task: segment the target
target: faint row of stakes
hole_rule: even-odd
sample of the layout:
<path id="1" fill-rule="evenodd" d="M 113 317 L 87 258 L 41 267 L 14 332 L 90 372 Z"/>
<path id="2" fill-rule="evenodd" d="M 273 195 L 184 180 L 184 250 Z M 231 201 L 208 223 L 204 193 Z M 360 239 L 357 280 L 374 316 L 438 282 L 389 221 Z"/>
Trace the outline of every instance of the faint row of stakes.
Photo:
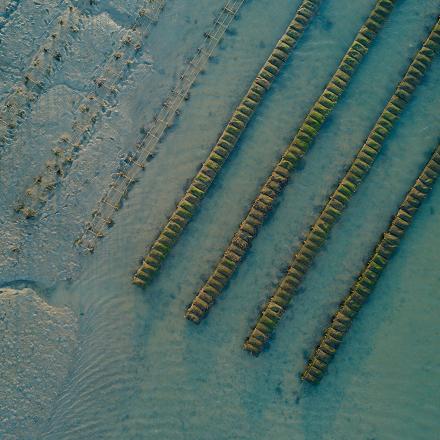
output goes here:
<path id="1" fill-rule="evenodd" d="M 38 210 L 46 203 L 50 192 L 54 190 L 59 182 L 65 175 L 74 160 L 78 155 L 92 132 L 93 127 L 101 113 L 106 111 L 109 107 L 108 103 L 96 97 L 96 95 L 87 95 L 88 104 L 82 102 L 74 116 L 74 121 L 71 128 L 71 132 L 62 134 L 58 139 L 56 144 L 52 149 L 52 158 L 46 161 L 44 168 L 40 174 L 34 178 L 33 182 L 25 191 L 24 197 L 16 203 L 15 210 L 21 213 L 26 218 L 33 218 L 38 214 Z"/>
<path id="2" fill-rule="evenodd" d="M 142 286 L 147 285 L 157 273 L 163 261 L 175 244 L 206 194 L 213 181 L 224 165 L 233 149 L 237 147 L 240 138 L 258 107 L 263 101 L 266 93 L 285 64 L 292 51 L 315 15 L 319 7 L 320 1 L 303 1 L 291 21 L 285 32 L 277 42 L 271 53 L 235 110 L 226 126 L 200 170 L 193 179 L 182 199 L 178 203 L 176 209 L 170 217 L 167 223 L 144 257 L 141 265 L 136 272 L 133 278 L 133 283 Z"/>
<path id="3" fill-rule="evenodd" d="M 170 91 L 159 111 L 142 131 L 141 135 L 135 144 L 135 149 L 128 153 L 126 159 L 112 174 L 112 182 L 99 200 L 91 215 L 91 219 L 84 223 L 84 231 L 75 243 L 89 252 L 93 252 L 98 238 L 104 237 L 104 233 L 113 222 L 114 213 L 119 210 L 131 187 L 138 179 L 138 173 L 145 168 L 145 164 L 153 158 L 158 144 L 165 134 L 167 129 L 173 125 L 183 102 L 189 98 L 190 90 L 199 75 L 206 67 L 210 58 L 224 35 L 229 26 L 243 4 L 244 0 L 228 0 L 224 5 L 214 20 L 214 24 L 208 31 L 203 34 L 203 41 L 191 59 L 185 63 L 185 69 L 180 75 L 175 86 Z"/>
<path id="4" fill-rule="evenodd" d="M 59 68 L 63 60 L 66 56 L 72 44 L 74 36 L 78 33 L 83 26 L 84 22 L 84 16 L 79 9 L 70 6 L 57 21 L 50 31 L 49 35 L 38 49 L 24 75 L 22 84 L 15 86 L 0 105 L 0 148 L 5 146 L 12 141 L 17 128 L 24 120 L 31 109 L 32 105 L 46 89 L 50 80 Z"/>
<path id="5" fill-rule="evenodd" d="M 368 262 L 347 295 L 341 303 L 330 324 L 325 330 L 319 343 L 316 347 L 302 375 L 303 380 L 313 383 L 319 382 L 327 369 L 355 318 L 373 291 L 379 279 L 392 256 L 398 248 L 405 233 L 410 226 L 419 208 L 430 192 L 440 173 L 440 144 L 434 151 L 432 156 L 405 197 L 392 220 L 390 225 L 377 244 Z"/>
<path id="6" fill-rule="evenodd" d="M 383 144 L 408 103 L 440 48 L 440 22 L 437 22 L 412 61 L 409 67 L 360 150 L 308 234 L 299 251 L 295 253 L 287 273 L 266 305 L 254 328 L 245 343 L 244 348 L 256 354 L 262 351 L 316 256 L 350 200 L 368 174 L 382 148 Z M 215 299 L 226 285 L 272 207 L 274 201 L 287 183 L 291 172 L 310 147 L 319 130 L 337 103 L 355 71 L 393 8 L 395 0 L 378 0 L 372 12 L 360 30 L 324 91 L 312 107 L 296 135 L 252 206 L 250 211 L 207 284 L 203 287 L 187 311 L 187 317 L 197 323 L 205 315 Z M 133 280 L 135 284 L 143 286 L 149 282 L 156 273 L 184 228 L 194 214 L 196 208 L 237 141 L 263 95 L 261 84 L 257 84 L 260 88 L 253 86 L 245 97 L 246 105 L 241 103 L 201 170 L 193 181 L 166 226 L 145 257 Z M 409 196 L 410 205 L 398 213 L 384 239 L 387 243 L 386 255 L 391 256 L 391 248 L 397 244 L 411 220 L 411 216 L 429 191 L 440 170 L 438 151 L 417 181 Z M 313 357 L 303 376 L 305 380 L 318 381 L 344 334 L 342 326 L 352 318 L 365 299 L 356 292 L 341 307 L 337 329 L 332 329 L 326 333 L 320 345 L 320 358 Z M 387 261 L 383 252 L 379 255 L 374 255 L 369 263 L 367 276 L 370 291 L 377 280 L 377 275 L 384 267 Z M 274 65 L 269 72 L 274 76 L 280 66 Z"/>
<path id="7" fill-rule="evenodd" d="M 157 21 L 158 17 L 164 5 L 163 1 L 154 2 L 155 7 L 149 10 L 145 5 L 152 2 L 147 0 L 138 11 L 135 19 L 127 31 L 121 37 L 119 46 L 95 74 L 88 95 L 81 96 L 73 110 L 74 117 L 70 132 L 62 134 L 52 149 L 53 157 L 46 162 L 39 175 L 35 176 L 32 183 L 25 191 L 24 195 L 16 204 L 16 211 L 20 212 L 27 218 L 32 218 L 38 215 L 39 210 L 43 207 L 56 187 L 67 174 L 72 164 L 92 135 L 97 123 L 104 114 L 117 104 L 117 97 L 120 86 L 127 78 L 130 72 L 130 67 L 134 62 L 142 47 L 144 39 L 149 35 L 150 26 Z"/>

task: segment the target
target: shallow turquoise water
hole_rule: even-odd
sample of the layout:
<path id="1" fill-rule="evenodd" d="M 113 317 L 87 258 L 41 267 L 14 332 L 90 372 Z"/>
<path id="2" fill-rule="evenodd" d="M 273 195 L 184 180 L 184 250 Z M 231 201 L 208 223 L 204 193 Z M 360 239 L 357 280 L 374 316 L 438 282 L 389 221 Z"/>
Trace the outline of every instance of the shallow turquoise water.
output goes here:
<path id="1" fill-rule="evenodd" d="M 182 318 L 186 306 L 209 274 L 262 183 L 329 78 L 375 1 L 327 0 L 289 60 L 197 214 L 148 291 L 131 286 L 130 279 L 147 244 L 152 241 L 222 129 L 234 107 L 289 22 L 299 2 L 286 0 L 247 1 L 207 68 L 196 83 L 176 125 L 169 132 L 115 219 L 115 225 L 91 256 L 80 256 L 72 244 L 106 186 L 121 154 L 131 149 L 142 125 L 151 119 L 224 2 L 218 0 L 183 2 L 169 0 L 109 115 L 104 116 L 66 178 L 37 221 L 25 223 L 10 208 L 50 155 L 51 142 L 71 125 L 73 96 L 86 89 L 93 68 L 108 56 L 139 2 L 100 2 L 90 9 L 85 2 L 74 2 L 85 10 L 85 27 L 51 84 L 17 132 L 16 139 L 0 153 L 0 184 L 9 188 L 0 196 L 2 237 L 0 277 L 4 285 L 31 286 L 50 306 L 71 308 L 77 320 L 75 353 L 62 361 L 67 373 L 62 377 L 47 374 L 37 379 L 58 390 L 44 406 L 28 395 L 27 418 L 39 413 L 32 423 L 14 423 L 14 414 L 23 410 L 21 394 L 0 405 L 1 433 L 7 439 L 268 439 L 440 439 L 439 412 L 438 298 L 439 216 L 440 188 L 436 187 L 424 205 L 369 302 L 359 316 L 321 384 L 317 388 L 300 383 L 299 374 L 327 321 L 362 267 L 400 201 L 438 140 L 440 90 L 438 58 L 433 64 L 365 182 L 352 201 L 304 283 L 301 292 L 279 326 L 269 350 L 256 359 L 241 350 L 241 344 L 293 252 L 365 138 L 440 10 L 440 1 L 401 0 L 299 170 L 294 175 L 271 218 L 262 229 L 250 253 L 207 320 L 197 327 Z M 2 30 L 0 57 L 11 61 L 1 71 L 3 90 L 18 82 L 43 28 L 37 18 L 20 39 L 16 33 L 34 2 L 23 0 Z M 50 12 L 59 15 L 68 4 L 64 3 Z M 50 349 L 37 343 L 42 356 Z M 34 329 L 44 331 L 44 320 Z M 6 314 L 10 305 L 1 303 Z"/>

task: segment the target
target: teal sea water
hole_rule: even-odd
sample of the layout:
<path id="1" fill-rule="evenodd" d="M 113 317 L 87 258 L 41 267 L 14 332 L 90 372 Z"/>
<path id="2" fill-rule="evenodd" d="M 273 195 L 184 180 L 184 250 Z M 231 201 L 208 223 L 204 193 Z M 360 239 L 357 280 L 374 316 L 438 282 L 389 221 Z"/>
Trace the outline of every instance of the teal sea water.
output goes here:
<path id="1" fill-rule="evenodd" d="M 81 153 L 36 219 L 25 220 L 11 209 L 52 154 L 53 142 L 71 127 L 77 96 L 88 91 L 93 73 L 112 53 L 143 1 L 87 1 L 24 0 L 0 3 L 0 100 L 21 80 L 49 28 L 72 4 L 81 11 L 80 27 L 52 78 L 0 153 L 0 288 L 0 352 L 5 360 L 0 365 L 0 402 L 0 438 L 10 440 L 149 439 L 233 440 L 237 439 L 372 440 L 440 440 L 440 371 L 439 338 L 440 186 L 434 187 L 369 301 L 356 320 L 319 387 L 302 383 L 299 376 L 323 329 L 358 274 L 403 197 L 440 139 L 440 61 L 437 57 L 391 135 L 374 166 L 337 225 L 276 332 L 268 350 L 255 359 L 240 348 L 267 297 L 271 293 L 297 246 L 355 155 L 440 12 L 439 0 L 400 0 L 300 168 L 292 178 L 241 267 L 207 318 L 197 327 L 183 318 L 184 311 L 214 266 L 259 189 L 306 114 L 326 84 L 375 2 L 371 0 L 325 0 L 205 199 L 153 284 L 144 291 L 132 285 L 130 278 L 147 246 L 156 236 L 266 58 L 292 18 L 299 0 L 246 0 L 203 73 L 198 78 L 174 126 L 169 131 L 114 219 L 115 223 L 91 255 L 84 255 L 74 244 L 123 155 L 132 149 L 141 127 L 151 120 L 223 5 L 223 0 L 168 0 L 110 109 L 99 119 Z"/>

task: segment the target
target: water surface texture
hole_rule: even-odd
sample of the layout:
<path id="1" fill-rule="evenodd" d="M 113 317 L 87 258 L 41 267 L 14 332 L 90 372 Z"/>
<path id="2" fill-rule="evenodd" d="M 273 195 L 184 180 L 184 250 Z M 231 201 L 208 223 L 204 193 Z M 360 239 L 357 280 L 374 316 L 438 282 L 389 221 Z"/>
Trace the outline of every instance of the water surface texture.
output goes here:
<path id="1" fill-rule="evenodd" d="M 0 151 L 0 354 L 0 438 L 10 440 L 153 439 L 194 440 L 337 440 L 440 440 L 440 357 L 438 349 L 440 296 L 440 183 L 432 190 L 368 303 L 362 310 L 319 386 L 304 384 L 299 376 L 325 325 L 359 273 L 399 204 L 440 138 L 440 59 L 435 59 L 367 178 L 332 233 L 270 343 L 270 349 L 255 358 L 242 350 L 242 343 L 301 240 L 354 157 L 439 14 L 440 0 L 400 0 L 300 168 L 294 173 L 275 210 L 258 235 L 249 254 L 206 320 L 198 326 L 184 319 L 184 311 L 210 273 L 264 181 L 334 71 L 376 1 L 372 0 L 323 0 L 321 8 L 263 102 L 201 206 L 154 281 L 145 291 L 131 284 L 131 276 L 171 212 L 300 4 L 299 0 L 246 0 L 194 87 L 177 118 L 115 216 L 114 223 L 91 255 L 74 245 L 125 154 L 132 150 L 141 130 L 157 112 L 224 4 L 223 0 L 169 0 L 118 87 L 120 91 L 100 115 L 68 172 L 33 219 L 26 219 L 13 208 L 53 156 L 55 142 L 71 129 L 79 97 L 89 92 L 94 73 L 116 49 L 145 1 L 0 0 L 0 102 L 21 84 L 33 58 L 61 16 L 72 6 L 78 9 L 78 29 L 52 75 Z"/>

